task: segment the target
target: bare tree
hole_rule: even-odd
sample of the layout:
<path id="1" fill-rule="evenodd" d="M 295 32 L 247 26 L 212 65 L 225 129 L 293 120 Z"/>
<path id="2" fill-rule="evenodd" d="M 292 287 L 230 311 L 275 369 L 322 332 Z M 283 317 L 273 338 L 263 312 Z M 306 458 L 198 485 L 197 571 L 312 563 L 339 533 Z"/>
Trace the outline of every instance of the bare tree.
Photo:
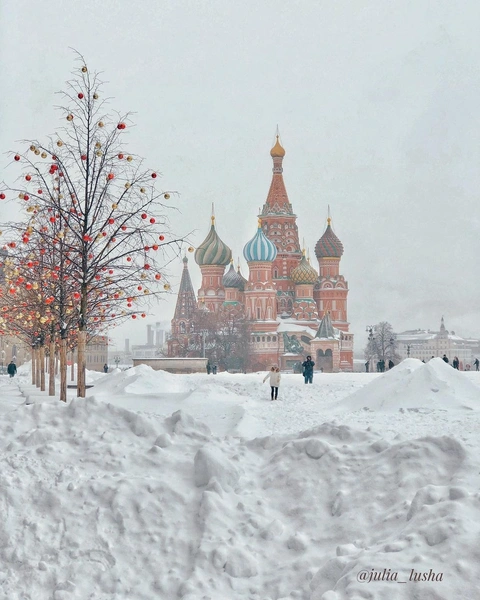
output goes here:
<path id="1" fill-rule="evenodd" d="M 373 360 L 375 363 L 383 361 L 384 365 L 390 361 L 395 362 L 398 360 L 397 351 L 397 337 L 391 324 L 387 322 L 380 322 L 369 329 L 368 341 L 364 351 L 365 357 L 367 361 Z"/>
<path id="2" fill-rule="evenodd" d="M 69 281 L 68 289 L 58 287 L 53 296 L 53 305 L 59 309 L 60 338 L 65 341 L 68 331 L 67 313 L 74 317 L 78 341 L 77 396 L 85 396 L 85 349 L 88 333 L 101 331 L 128 318 L 145 317 L 144 307 L 149 297 L 170 290 L 165 277 L 167 264 L 178 254 L 183 238 L 176 238 L 168 232 L 167 207 L 162 200 L 169 200 L 171 192 L 157 190 L 158 172 L 144 167 L 142 158 L 126 152 L 124 136 L 131 123 L 130 114 L 119 115 L 107 112 L 107 101 L 102 98 L 102 84 L 97 74 L 91 74 L 80 55 L 80 66 L 76 71 L 74 79 L 67 83 L 66 91 L 60 93 L 64 103 L 59 108 L 68 124 L 43 144 L 35 140 L 26 142 L 28 150 L 14 154 L 14 161 L 22 167 L 21 186 L 4 186 L 0 193 L 0 199 L 5 199 L 6 191 L 17 195 L 26 202 L 31 232 L 27 237 L 28 244 L 33 232 L 39 237 L 47 256 L 63 257 L 61 281 Z"/>

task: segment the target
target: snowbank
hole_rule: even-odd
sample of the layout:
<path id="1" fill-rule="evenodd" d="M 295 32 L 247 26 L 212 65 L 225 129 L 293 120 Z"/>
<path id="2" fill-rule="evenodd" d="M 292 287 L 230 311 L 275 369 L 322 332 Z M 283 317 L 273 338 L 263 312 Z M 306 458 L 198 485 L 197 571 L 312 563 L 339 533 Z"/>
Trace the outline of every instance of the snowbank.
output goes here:
<path id="1" fill-rule="evenodd" d="M 465 374 L 454 369 L 440 358 L 435 358 L 424 364 L 418 359 L 407 359 L 394 368 L 375 379 L 370 383 L 339 403 L 339 408 L 351 411 L 361 410 L 386 411 L 397 411 L 408 410 L 413 411 L 450 410 L 454 409 L 467 410 L 480 410 L 480 395 L 478 387 L 469 380 Z"/>
<path id="2" fill-rule="evenodd" d="M 429 600 L 476 599 L 480 572 L 480 459 L 478 449 L 478 410 L 459 411 L 446 423 L 457 424 L 456 434 L 432 435 L 428 413 L 419 420 L 424 432 L 414 438 L 386 439 L 384 432 L 392 413 L 370 412 L 377 425 L 369 430 L 327 421 L 332 400 L 373 377 L 358 375 L 317 378 L 314 385 L 302 387 L 292 375 L 283 389 L 284 401 L 259 401 L 257 376 L 225 376 L 216 380 L 198 377 L 199 391 L 193 407 L 203 406 L 205 420 L 199 420 L 184 410 L 175 410 L 166 418 L 153 414 L 143 414 L 92 398 L 20 406 L 18 388 L 10 380 L 0 387 L 0 597 L 16 600 L 155 599 L 204 600 L 380 600 Z M 296 422 L 294 415 L 315 402 L 319 412 L 308 415 L 314 425 L 299 433 L 263 435 L 254 439 L 215 436 L 221 412 L 234 402 L 235 390 L 244 395 L 251 388 L 251 397 L 243 396 L 242 409 L 249 415 L 286 422 L 284 428 Z M 389 393 L 410 388 L 405 381 L 417 376 L 411 385 L 416 390 L 435 377 L 452 393 L 467 392 L 451 367 L 433 364 L 429 369 L 408 361 L 376 380 L 380 383 L 397 378 Z M 152 374 L 146 371 L 133 380 L 122 372 L 109 374 L 98 381 L 115 400 L 114 384 L 126 398 L 125 388 L 133 383 L 144 391 Z M 413 568 L 415 578 L 432 572 L 438 580 L 410 581 Z M 173 376 L 187 387 L 197 380 L 188 376 Z M 462 439 L 470 418 L 473 435 Z M 136 406 L 138 396 L 130 392 L 131 406 Z M 219 405 L 223 386 L 230 391 Z M 447 418 L 451 411 L 442 411 L 439 418 Z"/>

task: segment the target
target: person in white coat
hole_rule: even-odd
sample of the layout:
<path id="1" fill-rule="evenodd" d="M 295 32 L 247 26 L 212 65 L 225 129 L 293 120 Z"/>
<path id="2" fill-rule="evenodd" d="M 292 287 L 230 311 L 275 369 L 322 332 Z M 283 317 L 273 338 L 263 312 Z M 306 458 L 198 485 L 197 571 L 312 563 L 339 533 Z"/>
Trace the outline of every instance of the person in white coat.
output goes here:
<path id="1" fill-rule="evenodd" d="M 272 366 L 270 371 L 268 372 L 263 381 L 264 383 L 268 378 L 271 388 L 271 400 L 276 400 L 278 396 L 278 389 L 280 384 L 281 376 L 280 370 L 278 367 Z"/>

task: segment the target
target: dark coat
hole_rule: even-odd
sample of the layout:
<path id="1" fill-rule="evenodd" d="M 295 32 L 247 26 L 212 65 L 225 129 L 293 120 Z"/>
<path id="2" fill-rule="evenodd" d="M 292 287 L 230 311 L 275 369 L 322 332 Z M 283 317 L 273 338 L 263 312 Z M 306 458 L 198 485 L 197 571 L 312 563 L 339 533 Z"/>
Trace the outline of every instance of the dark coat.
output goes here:
<path id="1" fill-rule="evenodd" d="M 7 372 L 9 375 L 13 375 L 16 374 L 17 370 L 15 363 L 9 363 L 7 368 Z"/>
<path id="2" fill-rule="evenodd" d="M 304 375 L 309 375 L 313 374 L 313 368 L 315 364 L 316 363 L 311 360 L 307 360 L 302 363 L 303 371 Z"/>

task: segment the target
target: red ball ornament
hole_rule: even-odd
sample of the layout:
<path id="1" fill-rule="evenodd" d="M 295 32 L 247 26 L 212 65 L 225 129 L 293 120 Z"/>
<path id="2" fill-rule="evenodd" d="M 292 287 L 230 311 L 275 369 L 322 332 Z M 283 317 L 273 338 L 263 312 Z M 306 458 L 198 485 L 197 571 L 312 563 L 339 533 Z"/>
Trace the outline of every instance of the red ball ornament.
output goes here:
<path id="1" fill-rule="evenodd" d="M 20 157 L 18 154 L 14 156 L 14 160 L 16 161 L 20 161 Z"/>
<path id="2" fill-rule="evenodd" d="M 154 224 L 155 222 L 155 218 L 151 217 L 153 218 L 149 218 L 151 219 L 149 220 L 151 224 Z"/>
<path id="3" fill-rule="evenodd" d="M 27 181 L 31 181 L 31 177 L 28 173 L 25 177 L 26 182 Z"/>
<path id="4" fill-rule="evenodd" d="M 124 232 L 127 228 L 127 226 L 123 225 L 122 227 L 121 225 L 121 228 Z"/>
<path id="5" fill-rule="evenodd" d="M 81 156 L 81 160 L 84 161 L 88 160 L 87 159 L 87 155 L 86 154 L 82 154 Z"/>
<path id="6" fill-rule="evenodd" d="M 55 217 L 51 216 L 53 217 L 49 217 L 51 218 L 49 219 L 51 223 L 55 223 L 55 219 L 56 221 Z"/>
<path id="7" fill-rule="evenodd" d="M 156 178 L 157 176 L 157 175 L 154 171 L 151 175 L 152 178 Z"/>
<path id="8" fill-rule="evenodd" d="M 43 193 L 42 189 L 38 189 L 37 192 L 37 194 L 41 195 Z"/>
<path id="9" fill-rule="evenodd" d="M 80 293 L 78 292 L 74 292 L 74 294 L 73 295 L 75 299 L 79 299 L 80 297 Z"/>
<path id="10" fill-rule="evenodd" d="M 29 197 L 26 193 L 24 196 L 24 200 L 27 201 L 29 200 Z"/>
<path id="11" fill-rule="evenodd" d="M 110 275 L 114 273 L 115 272 L 111 269 L 108 271 Z"/>
<path id="12" fill-rule="evenodd" d="M 118 159 L 122 160 L 124 158 L 124 154 L 123 153 L 119 153 L 118 155 Z"/>
<path id="13" fill-rule="evenodd" d="M 126 128 L 126 124 L 122 122 L 117 125 L 117 129 L 122 130 L 124 130 Z"/>
<path id="14" fill-rule="evenodd" d="M 84 98 L 84 94 L 83 93 L 79 93 L 78 96 L 79 99 L 83 99 Z"/>
<path id="15" fill-rule="evenodd" d="M 160 235 L 159 238 L 160 241 L 164 241 L 165 237 L 162 235 Z"/>
<path id="16" fill-rule="evenodd" d="M 147 219 L 147 215 L 148 216 L 146 213 L 142 213 L 141 216 L 142 219 Z"/>
<path id="17" fill-rule="evenodd" d="M 144 314 L 143 312 L 141 315 L 142 318 L 145 318 L 146 316 L 145 312 Z"/>
<path id="18" fill-rule="evenodd" d="M 136 319 L 137 317 L 134 313 L 132 316 L 132 319 Z"/>
<path id="19" fill-rule="evenodd" d="M 113 218 L 109 218 L 108 221 L 109 224 L 114 224 L 115 220 Z"/>
<path id="20" fill-rule="evenodd" d="M 130 261 L 131 263 L 132 259 L 131 257 L 127 257 L 126 259 L 129 263 Z"/>
<path id="21" fill-rule="evenodd" d="M 149 246 L 145 246 L 144 249 L 145 251 L 149 251 L 150 249 L 150 247 Z"/>
<path id="22" fill-rule="evenodd" d="M 160 280 L 161 279 L 161 275 L 157 273 L 155 276 L 156 281 L 157 280 Z"/>
<path id="23" fill-rule="evenodd" d="M 112 180 L 114 179 L 114 175 L 113 173 L 109 173 L 107 177 L 108 180 Z"/>
<path id="24" fill-rule="evenodd" d="M 137 290 L 140 291 L 143 289 L 141 285 L 139 285 L 138 287 L 137 285 Z"/>
<path id="25" fill-rule="evenodd" d="M 158 245 L 154 244 L 152 247 L 153 250 L 156 251 L 158 250 Z"/>
<path id="26" fill-rule="evenodd" d="M 6 198 L 4 197 L 6 197 L 4 193 L 0 193 L 0 199 L 2 200 Z"/>
<path id="27" fill-rule="evenodd" d="M 144 267 L 145 270 L 149 270 L 150 269 L 150 265 L 149 264 L 145 264 Z"/>

